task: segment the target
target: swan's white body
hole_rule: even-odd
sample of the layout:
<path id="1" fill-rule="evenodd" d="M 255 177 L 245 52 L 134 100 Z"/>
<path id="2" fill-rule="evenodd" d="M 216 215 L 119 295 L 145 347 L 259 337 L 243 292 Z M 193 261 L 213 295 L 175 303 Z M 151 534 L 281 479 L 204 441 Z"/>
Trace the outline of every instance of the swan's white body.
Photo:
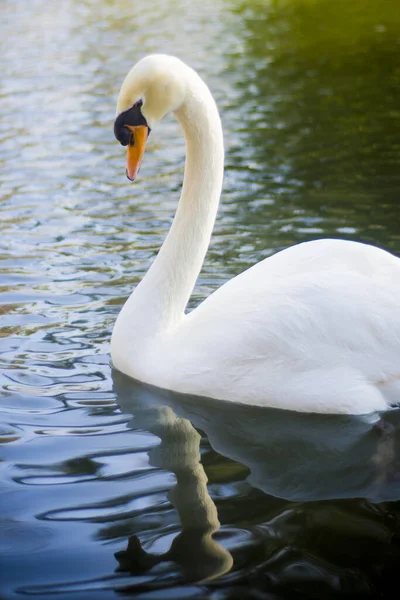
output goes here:
<path id="1" fill-rule="evenodd" d="M 226 283 L 188 315 L 185 310 L 208 247 L 220 196 L 223 173 L 223 138 L 218 112 L 209 90 L 195 72 L 174 57 L 150 56 L 138 63 L 127 76 L 119 95 L 118 112 L 124 111 L 139 98 L 143 98 L 143 114 L 151 126 L 168 111 L 173 110 L 184 130 L 187 152 L 183 190 L 173 225 L 156 259 L 119 314 L 112 336 L 111 353 L 115 367 L 138 380 L 166 389 L 237 402 L 311 412 L 362 414 L 383 410 L 400 401 L 400 259 L 378 248 L 360 243 L 328 239 L 299 244 L 266 259 Z"/>

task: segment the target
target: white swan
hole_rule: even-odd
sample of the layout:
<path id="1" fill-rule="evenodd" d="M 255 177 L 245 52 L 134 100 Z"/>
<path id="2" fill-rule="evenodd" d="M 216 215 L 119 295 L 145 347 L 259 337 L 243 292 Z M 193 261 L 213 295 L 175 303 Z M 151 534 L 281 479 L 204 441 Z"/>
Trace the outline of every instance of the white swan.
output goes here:
<path id="1" fill-rule="evenodd" d="M 133 378 L 165 389 L 237 402 L 309 412 L 363 414 L 386 409 L 400 400 L 400 259 L 376 247 L 354 242 L 327 239 L 298 244 L 267 258 L 226 283 L 187 315 L 185 310 L 209 244 L 222 186 L 224 149 L 220 117 L 209 89 L 196 73 L 177 58 L 163 55 L 152 55 L 143 59 L 133 67 L 124 81 L 118 98 L 115 135 L 123 145 L 128 145 L 127 176 L 134 180 L 140 165 L 148 132 L 166 113 L 173 112 L 183 128 L 187 150 L 184 181 L 178 208 L 168 235 L 149 271 L 128 299 L 117 318 L 111 339 L 111 357 L 115 367 Z"/>

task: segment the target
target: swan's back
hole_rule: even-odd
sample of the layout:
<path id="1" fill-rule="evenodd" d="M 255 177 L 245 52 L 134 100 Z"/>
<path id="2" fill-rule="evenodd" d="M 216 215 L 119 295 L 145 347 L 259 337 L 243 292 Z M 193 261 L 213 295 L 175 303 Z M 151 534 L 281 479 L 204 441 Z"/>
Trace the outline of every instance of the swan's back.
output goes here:
<path id="1" fill-rule="evenodd" d="M 391 401 L 400 400 L 400 261 L 391 254 L 372 246 L 339 240 L 320 240 L 294 246 L 262 261 L 228 282 L 210 296 L 186 317 L 179 329 L 174 333 L 173 356 L 186 372 L 186 385 L 192 387 L 197 380 L 198 392 L 208 396 L 206 389 L 214 389 L 220 398 L 224 387 L 231 389 L 230 399 L 238 401 L 244 396 L 249 403 L 307 411 L 364 413 L 385 409 Z M 203 367 L 200 375 L 198 365 Z"/>

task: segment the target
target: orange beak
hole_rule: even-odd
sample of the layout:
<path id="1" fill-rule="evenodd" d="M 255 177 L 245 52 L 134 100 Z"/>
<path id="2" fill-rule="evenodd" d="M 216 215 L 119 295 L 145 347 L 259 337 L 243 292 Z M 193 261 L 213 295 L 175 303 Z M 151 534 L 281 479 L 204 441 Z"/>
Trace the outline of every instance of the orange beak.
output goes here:
<path id="1" fill-rule="evenodd" d="M 139 171 L 143 156 L 148 135 L 148 127 L 144 125 L 135 126 L 125 125 L 132 133 L 127 149 L 127 153 L 126 174 L 129 180 L 134 181 Z"/>

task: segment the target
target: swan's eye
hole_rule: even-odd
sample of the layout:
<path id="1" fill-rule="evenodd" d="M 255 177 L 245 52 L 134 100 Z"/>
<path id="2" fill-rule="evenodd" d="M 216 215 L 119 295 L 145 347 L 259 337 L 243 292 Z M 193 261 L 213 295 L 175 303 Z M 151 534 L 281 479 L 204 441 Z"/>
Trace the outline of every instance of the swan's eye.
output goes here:
<path id="1" fill-rule="evenodd" d="M 124 126 L 119 130 L 118 135 L 118 141 L 120 141 L 121 145 L 126 146 L 129 144 L 131 134 L 129 130 Z"/>

